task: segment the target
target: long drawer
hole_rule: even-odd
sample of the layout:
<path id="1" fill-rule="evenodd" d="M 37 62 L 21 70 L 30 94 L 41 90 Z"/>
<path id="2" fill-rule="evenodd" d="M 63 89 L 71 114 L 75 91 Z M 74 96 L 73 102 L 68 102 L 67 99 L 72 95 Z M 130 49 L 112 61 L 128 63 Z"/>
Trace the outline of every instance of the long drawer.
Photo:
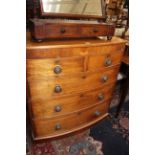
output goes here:
<path id="1" fill-rule="evenodd" d="M 99 44 L 98 40 L 92 42 L 92 40 L 74 41 L 72 39 L 72 44 L 73 45 L 69 45 L 70 42 L 66 41 L 62 41 L 64 42 L 64 45 L 61 44 L 57 42 L 52 42 L 52 45 L 49 45 L 49 42 L 45 42 L 43 43 L 45 47 L 46 48 L 42 48 L 42 43 L 36 44 L 39 46 L 36 48 L 28 48 L 26 54 L 27 60 L 31 60 L 29 59 L 35 60 L 39 60 L 56 59 L 61 58 L 59 59 L 67 58 L 71 57 L 71 58 L 84 56 L 97 55 L 105 55 L 109 54 L 113 55 L 118 53 L 122 54 L 124 50 L 125 46 L 125 44 L 109 44 L 109 43 L 102 40 L 101 39 Z M 105 44 L 103 46 L 103 43 L 107 43 Z M 95 47 L 94 44 L 97 44 Z M 70 48 L 68 47 L 70 46 Z"/>
<path id="2" fill-rule="evenodd" d="M 30 79 L 28 80 L 29 88 L 29 92 L 31 99 L 42 98 L 49 98 L 52 96 L 56 97 L 56 96 L 60 97 L 61 95 L 65 95 L 82 92 L 82 91 L 87 90 L 91 90 L 100 87 L 104 86 L 107 84 L 109 84 L 115 81 L 116 79 L 119 67 L 116 67 L 105 71 L 91 72 L 87 73 L 79 74 L 75 76 L 71 75 L 65 76 L 61 76 L 49 78 L 46 78 L 41 80 L 36 78 L 37 79 Z"/>
<path id="3" fill-rule="evenodd" d="M 98 105 L 91 108 L 85 109 L 87 110 L 82 110 L 79 112 L 69 115 L 61 117 L 48 119 L 43 119 L 33 120 L 33 123 L 35 127 L 34 134 L 34 138 L 38 138 L 39 139 L 47 137 L 54 137 L 65 134 L 68 132 L 72 132 L 83 128 L 91 125 L 103 118 L 106 115 L 108 108 L 109 101 L 105 102 L 107 103 L 102 104 L 98 104 Z"/>
<path id="4" fill-rule="evenodd" d="M 77 94 L 67 97 L 61 97 L 53 99 L 52 98 L 47 100 L 48 99 L 43 99 L 31 100 L 33 118 L 45 118 L 52 117 L 69 114 L 75 112 L 93 105 L 99 102 L 101 103 L 105 102 L 110 99 L 112 91 L 113 91 L 114 84 L 113 83 L 111 84 L 106 86 L 102 88 Z"/>

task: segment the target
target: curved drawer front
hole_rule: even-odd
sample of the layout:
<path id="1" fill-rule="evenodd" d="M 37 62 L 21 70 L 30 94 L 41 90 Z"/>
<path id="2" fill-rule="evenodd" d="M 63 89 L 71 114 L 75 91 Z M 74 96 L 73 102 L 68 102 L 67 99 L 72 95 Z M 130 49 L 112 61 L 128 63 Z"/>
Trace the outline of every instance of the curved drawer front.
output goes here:
<path id="1" fill-rule="evenodd" d="M 109 54 L 114 55 L 120 52 L 121 53 L 123 53 L 125 46 L 126 45 L 120 44 L 108 45 L 104 45 L 104 46 L 99 44 L 96 46 L 92 46 L 90 47 L 88 46 L 94 44 L 90 41 L 92 40 L 86 40 L 88 41 L 83 41 L 83 42 L 82 46 L 78 46 L 74 44 L 74 47 L 68 48 L 65 46 L 62 47 L 64 48 L 46 48 L 32 49 L 28 49 L 26 53 L 27 60 L 34 60 L 39 59 L 39 60 L 43 59 L 44 60 L 61 58 L 59 59 L 66 59 L 70 58 L 71 59 L 75 57 L 79 57 L 95 55 L 105 55 Z M 74 43 L 79 43 L 79 41 L 74 41 Z M 99 43 L 103 43 L 102 39 L 101 42 Z M 47 46 L 48 46 L 47 42 L 46 45 Z"/>
<path id="2" fill-rule="evenodd" d="M 40 118 L 53 117 L 67 114 L 75 112 L 93 105 L 99 102 L 103 104 L 105 102 L 110 99 L 112 91 L 113 91 L 114 84 L 110 84 L 112 85 L 108 85 L 100 89 L 95 90 L 77 94 L 78 95 L 73 95 L 69 97 L 62 97 L 54 99 L 44 100 L 45 99 L 32 100 L 31 102 L 32 106 L 32 110 L 33 118 Z"/>
<path id="3" fill-rule="evenodd" d="M 125 46 L 125 41 L 114 36 L 111 41 L 99 39 L 78 39 L 55 41 L 51 40 L 39 43 L 28 41 L 26 54 L 26 58 L 27 67 L 26 65 L 27 87 L 27 96 L 28 106 L 34 139 L 35 140 L 59 137 L 91 126 L 104 118 L 108 115 L 108 111 L 110 100 L 115 82 L 116 82 L 122 56 Z M 45 32 L 48 37 L 69 37 L 73 34 L 78 31 L 72 27 L 68 28 L 64 26 L 62 27 L 54 27 L 54 29 L 49 29 Z M 103 34 L 107 32 L 103 27 L 89 27 L 82 29 L 78 28 L 79 32 L 79 36 L 85 35 L 88 33 L 93 36 Z M 52 30 L 57 31 L 58 36 L 53 36 Z"/>
<path id="4" fill-rule="evenodd" d="M 93 72 L 85 74 L 80 74 L 76 76 L 61 76 L 57 77 L 49 78 L 42 80 L 32 79 L 34 80 L 28 80 L 28 82 L 30 90 L 29 89 L 31 99 L 44 98 L 49 98 L 52 96 L 56 97 L 56 96 L 60 97 L 61 95 L 65 95 L 82 92 L 82 91 L 91 90 L 96 88 L 101 87 L 107 84 L 109 84 L 115 81 L 117 76 L 117 74 L 119 67 L 114 68 L 103 72 Z"/>
<path id="5" fill-rule="evenodd" d="M 59 75 L 70 74 L 74 74 L 81 73 L 87 71 L 91 71 L 103 69 L 104 70 L 109 67 L 114 66 L 120 64 L 123 52 L 120 49 L 120 52 L 117 48 L 112 49 L 112 51 L 109 51 L 108 48 L 103 48 L 103 49 L 99 47 L 93 48 L 92 46 L 92 49 L 86 48 L 85 47 L 83 51 L 87 57 L 81 56 L 69 57 L 63 58 L 43 59 L 27 59 L 27 78 L 29 78 L 34 77 L 32 78 L 38 77 L 36 78 L 49 77 Z M 68 49 L 68 51 L 74 50 L 72 49 Z"/>
<path id="6" fill-rule="evenodd" d="M 45 136 L 52 137 L 56 137 L 56 135 L 63 135 L 69 132 L 75 131 L 91 125 L 97 122 L 102 116 L 103 119 L 103 114 L 104 116 L 107 112 L 109 102 L 106 102 L 106 104 L 100 104 L 97 106 L 92 107 L 94 108 L 89 108 L 89 109 L 78 112 L 67 116 L 56 118 L 47 119 L 33 120 L 33 122 L 35 126 L 34 136 L 39 139 L 43 138 Z"/>
<path id="7" fill-rule="evenodd" d="M 88 70 L 91 71 L 99 69 L 102 69 L 114 66 L 120 64 L 123 52 L 115 52 L 117 53 L 110 55 L 112 54 L 108 54 L 102 55 L 89 56 L 88 61 Z"/>
<path id="8" fill-rule="evenodd" d="M 60 75 L 68 73 L 76 73 L 83 72 L 84 64 L 84 58 L 82 57 L 73 57 L 71 58 L 64 58 L 58 59 L 60 58 L 50 59 L 27 59 L 27 78 L 32 77 L 49 77 L 54 75 Z"/>

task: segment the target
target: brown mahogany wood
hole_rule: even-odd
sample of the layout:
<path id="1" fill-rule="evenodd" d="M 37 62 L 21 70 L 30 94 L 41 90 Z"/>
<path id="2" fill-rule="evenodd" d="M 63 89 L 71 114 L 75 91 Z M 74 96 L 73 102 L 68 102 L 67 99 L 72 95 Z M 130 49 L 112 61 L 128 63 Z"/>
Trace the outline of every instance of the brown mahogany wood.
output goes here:
<path id="1" fill-rule="evenodd" d="M 27 78 L 30 88 L 30 94 L 32 97 L 30 98 L 37 99 L 41 97 L 39 96 L 43 96 L 45 98 L 50 98 L 50 96 L 55 97 L 57 97 L 72 94 L 80 92 L 87 90 L 89 90 L 100 87 L 104 86 L 115 81 L 116 81 L 117 77 L 118 69 L 120 68 L 116 67 L 118 68 L 107 70 L 109 71 L 103 72 L 99 71 L 87 73 L 83 73 L 78 75 L 58 76 L 50 78 L 51 77 L 38 79 L 38 77 L 28 78 Z M 63 91 L 57 92 L 55 92 L 55 88 L 56 86 L 60 86 L 62 90 Z M 104 79 L 101 79 L 105 76 L 107 77 L 107 81 L 104 81 Z"/>
<path id="2" fill-rule="evenodd" d="M 101 120 L 108 115 L 108 109 L 112 93 L 116 80 L 123 54 L 126 42 L 119 38 L 113 37 L 111 41 L 107 41 L 99 39 L 86 39 L 72 40 L 50 41 L 40 43 L 32 42 L 30 39 L 30 34 L 27 34 L 27 49 L 26 53 L 27 59 L 27 96 L 28 106 L 33 135 L 34 140 L 59 137 L 71 133 L 87 128 Z"/>
<path id="3" fill-rule="evenodd" d="M 103 116 L 107 113 L 107 110 L 108 104 L 98 104 L 97 106 L 91 107 L 80 111 L 73 114 L 67 115 L 62 117 L 56 118 L 43 119 L 33 120 L 34 123 L 36 127 L 34 133 L 37 137 L 39 135 L 40 137 L 55 134 L 55 135 L 64 133 L 71 130 L 75 130 L 75 128 L 81 128 L 92 121 L 94 121 L 99 118 Z M 60 127 L 58 130 L 57 125 L 61 125 L 58 127 Z M 97 116 L 96 112 L 100 112 L 99 113 Z"/>
<path id="4" fill-rule="evenodd" d="M 31 99 L 32 107 L 32 117 L 33 119 L 40 118 L 46 118 L 58 116 L 65 115 L 72 113 L 73 113 L 79 109 L 83 109 L 87 107 L 91 106 L 95 103 L 103 103 L 110 99 L 114 84 L 113 83 L 111 84 L 106 86 L 102 88 L 95 89 L 90 91 L 83 92 L 76 94 L 64 97 L 52 98 L 53 97 L 48 98 L 42 97 L 38 99 Z"/>
<path id="5" fill-rule="evenodd" d="M 87 21 L 89 22 L 84 22 L 70 21 L 70 22 L 65 20 L 64 22 L 63 22 L 59 20 L 58 21 L 54 20 L 54 21 L 47 19 L 32 19 L 30 22 L 30 26 L 31 34 L 32 38 L 39 41 L 47 39 L 53 39 L 72 38 L 85 38 L 101 36 L 113 36 L 114 34 L 115 27 L 113 24 L 109 24 L 94 22 L 94 23 Z"/>
<path id="6" fill-rule="evenodd" d="M 90 122 L 77 127 L 73 129 L 64 131 L 65 132 L 60 132 L 53 134 L 42 136 L 35 136 L 34 130 L 32 130 L 32 136 L 33 140 L 40 141 L 45 141 L 47 139 L 57 139 L 63 137 L 63 138 L 67 136 L 73 135 L 77 133 L 81 133 L 82 131 L 87 129 L 91 127 L 93 125 L 94 125 L 99 122 L 106 118 L 108 115 L 108 113 L 105 114 L 97 118 Z"/>

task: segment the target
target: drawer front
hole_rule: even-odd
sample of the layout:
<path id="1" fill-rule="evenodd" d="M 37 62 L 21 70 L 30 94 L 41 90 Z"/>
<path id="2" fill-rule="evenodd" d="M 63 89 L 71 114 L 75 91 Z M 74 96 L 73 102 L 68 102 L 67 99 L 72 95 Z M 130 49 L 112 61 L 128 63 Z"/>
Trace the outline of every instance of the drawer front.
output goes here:
<path id="1" fill-rule="evenodd" d="M 105 37 L 108 33 L 108 29 L 109 31 L 108 25 L 107 27 L 105 26 L 106 27 L 100 26 L 84 26 L 86 27 L 81 27 L 80 30 L 81 35 L 86 36 L 104 36 L 105 34 Z"/>
<path id="2" fill-rule="evenodd" d="M 115 52 L 114 54 L 110 54 L 106 53 L 108 54 L 99 55 L 95 55 L 89 56 L 88 61 L 88 70 L 91 71 L 100 69 L 104 69 L 110 67 L 120 64 L 122 56 L 123 56 L 123 52 Z"/>
<path id="3" fill-rule="evenodd" d="M 118 71 L 119 67 L 115 67 L 115 68 L 105 71 L 93 72 L 85 74 L 81 74 L 74 76 L 62 76 L 44 79 L 45 80 L 39 80 L 35 79 L 31 80 L 28 81 L 29 87 L 30 97 L 33 99 L 48 98 L 55 97 L 59 97 L 62 95 L 70 95 L 74 93 L 77 93 L 82 92 L 88 90 L 92 90 L 99 87 L 102 87 L 115 81 L 116 81 Z"/>
<path id="4" fill-rule="evenodd" d="M 59 134 L 59 133 L 64 134 L 68 131 L 71 131 L 77 128 L 81 128 L 81 129 L 89 123 L 90 124 L 94 122 L 97 119 L 101 117 L 103 117 L 103 115 L 107 113 L 107 112 L 109 101 L 104 104 L 98 104 L 98 105 L 88 109 L 72 114 L 65 117 L 61 117 L 53 119 L 54 118 L 48 119 L 33 120 L 34 125 L 35 129 L 35 137 L 50 136 L 54 135 Z"/>
<path id="5" fill-rule="evenodd" d="M 59 25 L 49 24 L 50 25 L 46 25 L 46 29 L 45 32 L 46 38 L 57 38 L 70 37 L 74 37 L 74 36 L 79 34 L 79 32 L 76 26 L 71 26 L 61 25 L 61 28 Z"/>
<path id="6" fill-rule="evenodd" d="M 59 48 L 49 48 L 45 49 L 43 48 L 35 49 L 31 49 L 27 50 L 26 54 L 27 60 L 32 59 L 42 59 L 47 60 L 45 59 L 50 59 L 54 60 L 54 58 L 59 58 L 64 59 L 64 58 L 68 59 L 70 57 L 71 59 L 75 57 L 82 57 L 92 55 L 107 55 L 111 54 L 112 55 L 117 53 L 118 52 L 124 53 L 123 52 L 125 48 L 125 45 L 123 44 L 103 45 L 105 46 L 101 45 L 89 47 L 93 43 L 89 40 L 88 40 L 83 43 L 86 46 L 81 46 L 81 47 L 74 44 L 75 45 L 68 48 L 66 46 Z M 48 46 L 48 42 L 47 45 L 45 46 Z M 77 42 L 78 44 L 78 41 Z"/>
<path id="7" fill-rule="evenodd" d="M 108 26 L 104 26 L 100 25 L 102 26 L 96 25 L 92 26 L 88 26 L 82 27 L 80 29 L 81 35 L 85 36 L 89 36 L 87 37 L 92 36 L 104 36 L 109 35 L 113 36 L 113 33 L 108 33 L 110 29 L 110 27 Z"/>
<path id="8" fill-rule="evenodd" d="M 115 29 L 109 26 L 103 25 L 105 26 L 99 25 L 101 26 L 97 25 L 92 26 L 86 25 L 82 25 L 84 26 L 78 25 L 79 26 L 71 25 L 61 25 L 61 27 L 57 25 L 52 25 L 54 24 L 50 25 L 51 24 L 47 25 L 46 26 L 45 34 L 47 38 L 54 38 L 73 37 L 74 38 L 81 37 L 79 38 L 83 37 L 98 36 L 111 35 L 112 37 L 114 33 L 111 32 L 109 35 L 109 32 L 110 28 Z"/>
<path id="9" fill-rule="evenodd" d="M 108 85 L 100 89 L 95 90 L 77 94 L 78 95 L 73 95 L 69 97 L 62 97 L 54 99 L 45 100 L 41 99 L 35 100 L 31 100 L 33 118 L 42 118 L 53 117 L 67 114 L 75 112 L 93 105 L 99 102 L 103 103 L 110 99 L 112 91 L 113 91 L 114 84 L 110 84 L 112 85 Z"/>
<path id="10" fill-rule="evenodd" d="M 58 59 L 60 58 L 54 59 L 27 59 L 27 77 L 44 77 L 56 75 L 60 75 L 68 73 L 75 73 L 82 72 L 84 67 L 84 57 L 73 57 L 71 58 L 64 58 Z"/>

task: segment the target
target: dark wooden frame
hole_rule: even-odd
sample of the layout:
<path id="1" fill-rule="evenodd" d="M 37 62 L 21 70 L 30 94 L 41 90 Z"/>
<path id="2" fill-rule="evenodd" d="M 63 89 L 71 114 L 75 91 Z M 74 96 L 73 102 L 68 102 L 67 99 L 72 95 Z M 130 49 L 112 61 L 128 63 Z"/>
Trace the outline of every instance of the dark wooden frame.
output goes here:
<path id="1" fill-rule="evenodd" d="M 98 16 L 88 15 L 81 15 L 73 14 L 59 13 L 45 13 L 43 9 L 43 5 L 42 0 L 40 0 L 40 4 L 41 14 L 42 17 L 47 17 L 62 18 L 77 18 L 92 19 L 99 19 L 97 20 L 101 19 L 105 19 L 106 17 L 105 16 L 105 12 L 103 7 L 105 3 L 105 1 L 104 0 L 100 0 L 101 2 L 102 16 Z"/>

